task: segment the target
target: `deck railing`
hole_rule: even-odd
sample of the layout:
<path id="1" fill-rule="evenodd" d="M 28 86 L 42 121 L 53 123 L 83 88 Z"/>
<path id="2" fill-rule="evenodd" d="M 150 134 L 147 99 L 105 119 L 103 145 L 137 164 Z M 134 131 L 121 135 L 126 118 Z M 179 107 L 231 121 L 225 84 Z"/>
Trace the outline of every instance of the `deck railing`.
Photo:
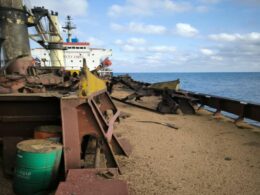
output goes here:
<path id="1" fill-rule="evenodd" d="M 197 98 L 202 106 L 207 106 L 216 109 L 216 113 L 221 113 L 219 112 L 224 111 L 238 116 L 237 120 L 241 120 L 245 118 L 246 118 L 260 122 L 260 104 L 251 102 L 242 101 L 229 98 L 211 95 L 187 91 L 182 91 L 193 97 Z"/>

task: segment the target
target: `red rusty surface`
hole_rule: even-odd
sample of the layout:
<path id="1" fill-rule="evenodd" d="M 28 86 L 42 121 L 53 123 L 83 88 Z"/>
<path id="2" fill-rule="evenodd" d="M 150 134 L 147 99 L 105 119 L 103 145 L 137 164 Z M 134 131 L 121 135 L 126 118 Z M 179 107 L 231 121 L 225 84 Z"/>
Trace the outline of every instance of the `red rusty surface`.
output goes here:
<path id="1" fill-rule="evenodd" d="M 35 95 L 24 95 L 10 95 L 0 96 L 0 138 L 5 137 L 33 137 L 34 129 L 37 127 L 44 125 L 60 125 L 61 118 L 60 111 L 60 99 L 56 97 L 52 97 Z"/>
<path id="2" fill-rule="evenodd" d="M 21 75 L 26 75 L 27 73 L 27 71 L 28 67 L 33 66 L 33 58 L 28 56 L 20 58 L 19 58 L 15 60 L 9 64 L 6 70 L 7 74 L 19 73 L 17 74 Z"/>
<path id="3" fill-rule="evenodd" d="M 96 179 L 97 175 L 102 175 L 102 173 L 109 173 L 112 177 L 117 176 L 118 176 L 118 169 L 116 168 L 91 168 L 89 169 L 70 169 L 68 172 L 66 179 L 66 181 L 75 181 L 79 180 L 84 181 L 84 180 L 88 181 L 92 181 Z"/>
<path id="4" fill-rule="evenodd" d="M 114 168 L 120 167 L 119 166 L 114 154 L 121 154 L 125 155 L 124 151 L 121 145 L 114 139 L 112 139 L 113 129 L 114 123 L 117 119 L 120 113 L 115 106 L 109 97 L 106 91 L 101 91 L 94 94 L 87 99 L 71 98 L 61 98 L 61 112 L 62 118 L 63 138 L 64 150 L 65 172 L 66 172 L 70 169 L 80 168 L 81 162 L 81 145 L 83 141 L 85 136 L 92 136 L 102 141 L 101 148 L 104 154 L 106 159 L 106 163 L 107 167 Z M 102 107 L 112 110 L 114 114 L 111 118 L 107 119 L 105 115 L 105 110 L 100 110 L 101 105 L 106 105 Z M 94 102 L 98 99 L 97 103 Z M 98 102 L 99 106 L 96 106 Z"/>
<path id="5" fill-rule="evenodd" d="M 10 64 L 7 68 L 10 72 L 10 74 L 4 74 L 5 67 L 0 70 L 0 86 L 0 94 L 15 93 L 44 93 L 49 91 L 54 92 L 65 94 L 78 89 L 78 85 L 80 78 L 78 77 L 73 77 L 65 72 L 64 68 L 50 67 L 43 67 L 33 66 L 29 63 L 27 58 L 19 58 Z"/>
<path id="6" fill-rule="evenodd" d="M 24 87 L 26 83 L 24 79 L 19 79 L 17 80 L 4 82 L 0 83 L 0 94 L 15 93 L 17 93 L 19 89 Z"/>
<path id="7" fill-rule="evenodd" d="M 95 110 L 96 117 L 99 118 L 100 123 L 103 125 L 103 131 L 108 141 L 111 141 L 112 137 L 114 124 L 118 118 L 120 114 L 120 112 L 116 107 L 112 101 L 108 93 L 103 91 L 100 92 L 102 93 L 94 94 L 96 96 L 93 96 L 89 97 L 88 101 L 92 108 L 92 110 Z M 110 118 L 106 118 L 106 112 L 109 110 L 113 112 L 113 116 Z"/>
<path id="8" fill-rule="evenodd" d="M 63 82 L 63 78 L 59 76 L 54 75 L 51 73 L 47 74 L 39 75 L 37 77 L 33 76 L 28 76 L 26 79 L 29 84 L 34 84 L 51 85 L 57 85 L 62 83 Z"/>
<path id="9" fill-rule="evenodd" d="M 68 99 L 64 98 L 62 99 L 61 100 L 61 107 L 62 127 L 62 131 L 64 150 L 64 159 L 65 173 L 68 169 L 73 168 L 80 168 L 81 164 L 80 153 L 81 155 L 80 140 L 79 131 L 77 110 L 76 107 L 78 106 L 79 102 L 78 98 L 72 99 Z"/>
<path id="10" fill-rule="evenodd" d="M 115 179 L 107 179 L 101 176 L 100 175 L 100 170 L 90 169 L 72 169 L 74 170 L 69 170 L 69 173 L 65 182 L 61 182 L 59 185 L 55 194 L 58 195 L 113 195 L 128 195 L 128 186 L 126 182 L 121 180 Z"/>

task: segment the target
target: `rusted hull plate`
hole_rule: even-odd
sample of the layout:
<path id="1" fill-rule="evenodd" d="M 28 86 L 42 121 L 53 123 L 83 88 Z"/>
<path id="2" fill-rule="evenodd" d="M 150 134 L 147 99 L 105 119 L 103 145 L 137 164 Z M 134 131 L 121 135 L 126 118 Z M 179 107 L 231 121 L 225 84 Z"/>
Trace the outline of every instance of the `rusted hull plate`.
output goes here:
<path id="1" fill-rule="evenodd" d="M 102 173 L 106 170 L 94 169 L 70 169 L 66 181 L 67 182 L 61 182 L 59 185 L 57 190 L 55 194 L 58 195 L 82 195 L 86 194 L 91 195 L 128 195 L 128 186 L 126 182 L 121 180 L 115 179 L 107 179 L 103 177 L 102 178 Z"/>
<path id="2" fill-rule="evenodd" d="M 33 133 L 35 128 L 36 127 L 44 125 L 60 125 L 60 111 L 59 98 L 55 97 L 46 97 L 34 95 L 0 95 L 0 138 L 5 137 L 33 137 Z"/>

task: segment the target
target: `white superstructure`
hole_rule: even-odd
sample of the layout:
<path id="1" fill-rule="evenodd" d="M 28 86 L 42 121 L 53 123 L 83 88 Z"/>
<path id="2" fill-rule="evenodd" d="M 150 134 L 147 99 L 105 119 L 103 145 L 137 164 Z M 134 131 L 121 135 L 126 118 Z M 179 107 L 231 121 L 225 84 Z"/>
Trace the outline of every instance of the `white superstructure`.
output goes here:
<path id="1" fill-rule="evenodd" d="M 112 55 L 112 49 L 94 48 L 90 48 L 90 44 L 87 42 L 79 42 L 77 38 L 72 38 L 72 30 L 77 28 L 72 24 L 72 20 L 70 16 L 67 16 L 67 20 L 65 24 L 62 28 L 67 32 L 67 42 L 63 42 L 61 37 L 60 30 L 57 30 L 59 25 L 58 24 L 58 14 L 52 12 L 51 19 L 52 23 L 54 23 L 56 27 L 56 35 L 51 35 L 48 44 L 51 46 L 46 48 L 48 49 L 40 48 L 32 49 L 32 55 L 38 65 L 43 66 L 56 66 L 65 67 L 65 70 L 72 71 L 79 71 L 83 65 L 83 59 L 86 59 L 87 67 L 91 70 L 89 71 L 97 70 L 99 73 L 106 74 L 110 71 L 110 74 L 112 71 L 107 67 L 112 64 L 109 59 Z"/>
<path id="2" fill-rule="evenodd" d="M 65 42 L 67 43 L 63 43 L 64 49 L 64 60 L 65 58 L 64 65 L 66 70 L 80 70 L 83 64 L 83 58 L 85 58 L 87 62 L 87 65 L 90 70 L 91 71 L 97 69 L 97 67 L 102 66 L 107 66 L 111 65 L 111 62 L 107 59 L 112 56 L 112 50 L 110 49 L 94 48 L 89 48 L 90 44 L 87 42 Z M 36 49 L 32 49 L 32 55 L 41 66 L 52 66 L 50 58 L 49 51 L 44 49 L 45 48 L 34 48 Z"/>

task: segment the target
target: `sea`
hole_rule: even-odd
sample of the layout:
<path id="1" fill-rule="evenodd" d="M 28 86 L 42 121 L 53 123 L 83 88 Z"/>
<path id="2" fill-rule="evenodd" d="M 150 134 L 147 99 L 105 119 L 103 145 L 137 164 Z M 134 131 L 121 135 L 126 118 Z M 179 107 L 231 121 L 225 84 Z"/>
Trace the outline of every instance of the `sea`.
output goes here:
<path id="1" fill-rule="evenodd" d="M 260 72 L 226 72 L 219 72 L 217 73 L 114 73 L 115 76 L 119 75 L 128 74 L 135 80 L 152 83 L 175 80 L 180 78 L 180 88 L 184 90 L 203 93 L 211 95 L 215 95 L 230 98 L 239 100 L 245 102 L 250 102 L 260 104 Z M 254 123 L 258 126 L 260 123 Z"/>

